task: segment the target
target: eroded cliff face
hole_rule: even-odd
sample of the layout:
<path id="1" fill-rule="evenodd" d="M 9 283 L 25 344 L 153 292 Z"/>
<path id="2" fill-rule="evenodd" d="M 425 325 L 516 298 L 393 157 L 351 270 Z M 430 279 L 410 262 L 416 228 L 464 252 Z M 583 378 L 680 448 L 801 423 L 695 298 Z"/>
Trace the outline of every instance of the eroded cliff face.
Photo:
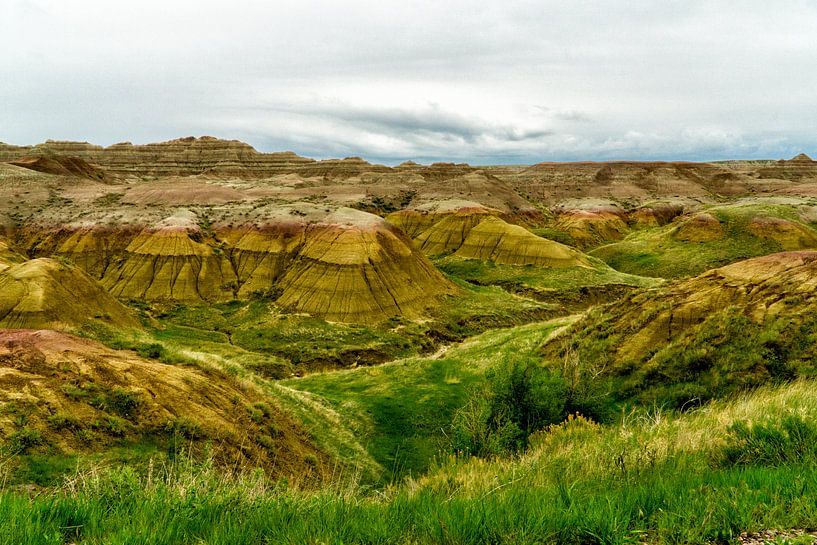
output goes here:
<path id="1" fill-rule="evenodd" d="M 201 138 L 189 137 L 154 144 L 136 145 L 127 142 L 104 147 L 82 142 L 50 141 L 33 146 L 19 146 L 0 145 L 0 161 L 13 161 L 27 158 L 58 155 L 74 157 L 101 167 L 106 171 L 123 176 L 153 177 L 184 176 L 207 174 L 248 178 L 268 177 L 278 173 L 301 172 L 307 175 L 331 175 L 343 177 L 378 168 L 358 158 L 329 161 L 317 161 L 299 156 L 293 152 L 260 153 L 248 144 L 234 140 L 224 140 L 206 136 Z"/>
<path id="2" fill-rule="evenodd" d="M 88 221 L 56 226 L 50 231 L 41 225 L 19 236 L 29 253 L 40 256 L 61 255 L 82 267 L 117 298 L 154 301 L 215 302 L 257 296 L 273 297 L 285 307 L 335 321 L 373 323 L 395 316 L 419 317 L 439 303 L 442 296 L 457 293 L 457 289 L 439 273 L 402 232 L 375 215 L 347 208 L 331 208 L 304 203 L 296 205 L 273 205 L 254 208 L 240 225 L 227 220 L 202 228 L 203 219 L 188 209 L 175 209 L 171 215 L 154 223 L 117 228 L 104 221 L 97 224 Z"/>

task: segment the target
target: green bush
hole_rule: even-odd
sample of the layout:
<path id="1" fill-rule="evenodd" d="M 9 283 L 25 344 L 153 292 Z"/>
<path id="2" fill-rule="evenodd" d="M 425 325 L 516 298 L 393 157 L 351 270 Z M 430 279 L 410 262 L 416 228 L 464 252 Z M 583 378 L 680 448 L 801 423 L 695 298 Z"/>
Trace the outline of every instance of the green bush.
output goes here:
<path id="1" fill-rule="evenodd" d="M 27 427 L 23 427 L 15 432 L 10 436 L 7 444 L 7 448 L 11 453 L 18 454 L 24 453 L 33 447 L 43 444 L 45 440 L 40 431 Z"/>
<path id="2" fill-rule="evenodd" d="M 562 421 L 566 415 L 567 386 L 564 380 L 558 373 L 541 367 L 532 362 L 514 362 L 490 371 L 486 374 L 487 384 L 481 391 L 473 393 L 467 403 L 455 413 L 452 425 L 452 447 L 455 451 L 480 456 L 492 456 L 525 448 L 532 433 L 548 425 Z"/>
<path id="3" fill-rule="evenodd" d="M 750 425 L 742 421 L 736 422 L 730 427 L 727 442 L 723 449 L 721 463 L 726 466 L 775 466 L 791 464 L 817 464 L 817 426 L 814 422 L 795 415 L 790 415 L 777 422 L 763 422 Z"/>
<path id="4" fill-rule="evenodd" d="M 137 347 L 136 351 L 138 355 L 144 358 L 159 360 L 166 356 L 164 346 L 158 343 L 152 343 L 148 344 L 143 344 Z"/>

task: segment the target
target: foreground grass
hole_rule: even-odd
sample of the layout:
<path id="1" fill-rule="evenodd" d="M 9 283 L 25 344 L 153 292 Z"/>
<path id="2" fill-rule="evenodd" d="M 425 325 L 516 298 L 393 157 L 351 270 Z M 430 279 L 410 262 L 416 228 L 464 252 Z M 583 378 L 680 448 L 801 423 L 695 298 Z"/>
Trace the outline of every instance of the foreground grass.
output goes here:
<path id="1" fill-rule="evenodd" d="M 603 427 L 578 418 L 542 432 L 530 450 L 520 457 L 489 461 L 452 458 L 425 477 L 378 491 L 336 485 L 316 492 L 293 489 L 284 482 L 267 482 L 261 474 L 226 475 L 208 466 L 173 465 L 139 475 L 127 468 L 79 475 L 58 491 L 32 498 L 8 491 L 0 492 L 0 544 L 104 543 L 207 544 L 280 543 L 368 543 L 391 544 L 428 543 L 464 544 L 477 543 L 696 543 L 733 541 L 741 531 L 817 526 L 817 476 L 813 458 L 749 465 L 726 464 L 721 456 L 733 421 L 767 421 L 794 415 L 813 423 L 817 413 L 817 393 L 813 383 L 802 382 L 777 389 L 759 391 L 739 400 L 714 403 L 685 416 L 652 412 L 628 415 L 617 426 Z"/>

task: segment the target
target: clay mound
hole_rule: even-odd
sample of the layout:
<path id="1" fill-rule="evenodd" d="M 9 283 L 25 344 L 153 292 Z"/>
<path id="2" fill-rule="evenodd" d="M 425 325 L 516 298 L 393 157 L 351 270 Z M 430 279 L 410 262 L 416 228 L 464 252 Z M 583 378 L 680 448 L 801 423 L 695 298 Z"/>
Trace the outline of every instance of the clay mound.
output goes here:
<path id="1" fill-rule="evenodd" d="M 205 443 L 213 445 L 217 463 L 242 468 L 261 466 L 273 476 L 319 477 L 329 468 L 328 457 L 310 443 L 308 433 L 282 411 L 276 402 L 254 389 L 237 385 L 228 377 L 216 372 L 204 372 L 187 367 L 167 365 L 142 359 L 129 352 L 111 350 L 96 342 L 48 330 L 0 330 L 0 406 L 12 404 L 27 411 L 26 429 L 41 432 L 42 445 L 29 447 L 29 453 L 44 450 L 67 453 L 98 452 L 110 446 L 147 439 L 151 442 L 181 442 L 197 451 L 203 450 Z M 20 430 L 12 412 L 3 410 L 0 414 L 0 440 L 3 444 Z M 251 416 L 261 402 L 264 409 L 262 418 Z"/>
<path id="2" fill-rule="evenodd" d="M 447 217 L 454 216 L 463 218 L 472 215 L 502 215 L 499 210 L 488 207 L 476 202 L 458 199 L 449 199 L 436 201 L 410 209 L 401 210 L 390 214 L 386 217 L 387 221 L 398 227 L 411 238 L 415 239 L 422 233 Z"/>
<path id="3" fill-rule="evenodd" d="M 247 196 L 237 189 L 200 180 L 164 178 L 161 182 L 149 182 L 141 184 L 129 190 L 121 200 L 124 204 L 183 206 L 190 205 L 214 205 L 245 200 Z"/>
<path id="4" fill-rule="evenodd" d="M 747 228 L 750 233 L 760 238 L 772 240 L 778 244 L 782 250 L 798 250 L 817 247 L 817 233 L 803 225 L 799 223 L 780 218 L 772 217 L 755 217 L 750 222 Z"/>
<path id="5" fill-rule="evenodd" d="M 476 259 L 509 265 L 530 265 L 557 268 L 563 268 L 579 266 L 590 267 L 589 263 L 582 254 L 564 245 L 535 235 L 523 227 L 509 224 L 496 217 L 486 217 L 476 226 L 472 228 L 462 245 L 453 255 L 460 258 Z"/>
<path id="6" fill-rule="evenodd" d="M 715 217 L 708 213 L 698 213 L 691 218 L 683 222 L 679 227 L 675 229 L 672 236 L 677 240 L 691 242 L 706 242 L 720 239 L 725 236 L 725 231 L 720 221 Z"/>
<path id="7" fill-rule="evenodd" d="M 6 242 L 0 239 L 0 272 L 12 265 L 24 261 L 24 258 L 15 252 L 11 250 Z"/>
<path id="8" fill-rule="evenodd" d="M 115 297 L 154 300 L 197 301 L 221 301 L 233 298 L 236 279 L 232 266 L 227 256 L 204 242 L 200 227 L 195 222 L 195 215 L 182 209 L 173 216 L 143 230 L 131 240 L 120 256 L 105 269 L 102 283 Z"/>
<path id="9" fill-rule="evenodd" d="M 669 223 L 684 212 L 684 206 L 681 204 L 660 204 L 640 207 L 628 213 L 628 223 L 632 226 L 638 228 L 645 228 L 662 226 Z"/>
<path id="10" fill-rule="evenodd" d="M 265 223 L 226 231 L 219 230 L 219 235 L 234 245 L 233 258 L 242 286 L 239 295 L 250 295 L 253 291 L 274 290 L 279 291 L 278 304 L 336 322 L 377 323 L 392 316 L 421 317 L 429 308 L 438 305 L 440 296 L 457 292 L 456 288 L 442 276 L 424 256 L 414 249 L 403 233 L 375 215 L 345 208 L 330 211 L 310 205 L 299 205 L 295 207 L 277 207 L 266 214 Z"/>
<path id="11" fill-rule="evenodd" d="M 0 327 L 13 328 L 47 328 L 64 329 L 78 328 L 92 321 L 101 321 L 119 328 L 136 328 L 138 324 L 129 311 L 79 268 L 50 259 L 42 258 L 11 265 L 0 271 Z"/>
<path id="12" fill-rule="evenodd" d="M 801 153 L 796 156 L 790 160 L 790 162 L 811 163 L 813 162 L 812 158 L 805 154 L 805 153 Z"/>
<path id="13" fill-rule="evenodd" d="M 560 211 L 555 226 L 559 230 L 565 232 L 581 248 L 586 248 L 603 243 L 621 240 L 629 231 L 620 211 L 604 209 L 573 209 Z"/>
<path id="14" fill-rule="evenodd" d="M 51 229 L 32 226 L 22 234 L 30 253 L 36 256 L 62 256 L 80 267 L 95 279 L 101 280 L 114 262 L 121 262 L 123 253 L 135 236 L 141 232 L 142 227 L 107 224 L 105 221 L 77 222 Z"/>
<path id="15" fill-rule="evenodd" d="M 613 305 L 597 309 L 572 326 L 563 337 L 546 345 L 544 351 L 549 360 L 555 361 L 564 356 L 565 340 L 569 338 L 582 361 L 592 361 L 608 376 L 637 381 L 632 394 L 639 396 L 645 387 L 661 389 L 677 383 L 693 383 L 703 376 L 717 384 L 756 385 L 770 378 L 769 373 L 785 372 L 786 358 L 793 357 L 798 350 L 812 350 L 813 342 L 803 342 L 802 346 L 786 348 L 786 343 L 803 341 L 801 327 L 809 327 L 817 310 L 817 251 L 779 253 L 737 262 L 661 288 L 627 296 Z M 759 341 L 758 352 L 739 357 L 751 360 L 737 362 L 729 349 L 719 354 L 717 346 Z M 678 392 L 682 403 L 692 396 L 713 395 L 695 386 Z M 767 344 L 753 332 L 769 326 Z M 720 361 L 727 369 L 709 374 Z M 740 327 L 731 333 L 730 327 Z M 802 354 L 805 359 L 815 357 Z"/>
<path id="16" fill-rule="evenodd" d="M 76 176 L 99 181 L 106 181 L 108 177 L 103 169 L 90 164 L 81 158 L 73 156 L 51 155 L 47 156 L 24 157 L 8 162 L 13 165 L 48 174 L 71 176 Z"/>

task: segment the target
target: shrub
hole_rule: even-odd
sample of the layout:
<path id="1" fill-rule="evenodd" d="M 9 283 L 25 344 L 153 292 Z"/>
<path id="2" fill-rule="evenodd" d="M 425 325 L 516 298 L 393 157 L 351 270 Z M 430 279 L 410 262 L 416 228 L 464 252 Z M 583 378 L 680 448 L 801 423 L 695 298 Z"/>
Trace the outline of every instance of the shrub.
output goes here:
<path id="1" fill-rule="evenodd" d="M 558 373 L 542 368 L 531 362 L 515 362 L 491 371 L 487 374 L 488 385 L 480 392 L 474 392 L 467 403 L 455 413 L 452 425 L 452 447 L 456 451 L 479 456 L 492 456 L 525 448 L 532 433 L 550 424 L 562 421 L 566 415 L 567 386 L 564 380 Z"/>
<path id="2" fill-rule="evenodd" d="M 165 357 L 165 350 L 164 346 L 158 343 L 151 343 L 149 344 L 143 344 L 137 347 L 136 351 L 141 357 L 151 359 L 161 359 Z"/>
<path id="3" fill-rule="evenodd" d="M 727 442 L 722 451 L 721 464 L 728 466 L 777 466 L 791 464 L 817 464 L 817 426 L 814 422 L 795 415 L 790 415 L 777 422 L 766 422 L 750 425 L 742 421 L 736 422 L 730 427 Z"/>
<path id="4" fill-rule="evenodd" d="M 43 444 L 45 441 L 40 431 L 27 427 L 23 427 L 12 434 L 9 438 L 7 445 L 8 450 L 15 454 L 21 454 L 33 447 Z"/>

